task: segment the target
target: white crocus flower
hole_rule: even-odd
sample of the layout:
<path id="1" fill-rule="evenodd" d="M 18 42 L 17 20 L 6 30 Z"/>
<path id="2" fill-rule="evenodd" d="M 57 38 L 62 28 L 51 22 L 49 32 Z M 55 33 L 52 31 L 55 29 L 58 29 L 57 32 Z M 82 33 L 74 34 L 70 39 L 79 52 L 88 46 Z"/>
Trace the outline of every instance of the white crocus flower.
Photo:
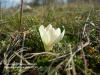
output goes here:
<path id="1" fill-rule="evenodd" d="M 52 50 L 52 49 L 55 44 L 56 43 L 57 43 L 63 38 L 65 31 L 64 29 L 62 33 L 60 29 L 61 28 L 54 29 L 50 23 L 47 27 L 44 27 L 42 24 L 39 28 L 39 30 L 42 41 L 44 45 L 45 51 L 48 51 Z"/>

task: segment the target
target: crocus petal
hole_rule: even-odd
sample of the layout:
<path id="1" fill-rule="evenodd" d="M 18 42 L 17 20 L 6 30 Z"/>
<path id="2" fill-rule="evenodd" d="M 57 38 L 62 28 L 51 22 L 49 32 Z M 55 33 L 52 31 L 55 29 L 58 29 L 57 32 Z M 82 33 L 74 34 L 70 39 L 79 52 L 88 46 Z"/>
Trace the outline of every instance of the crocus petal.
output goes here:
<path id="1" fill-rule="evenodd" d="M 58 27 L 55 31 L 56 33 L 57 38 L 61 33 L 60 27 L 59 29 Z"/>
<path id="2" fill-rule="evenodd" d="M 48 33 L 49 32 L 45 32 L 43 36 L 42 35 L 42 40 L 45 45 L 48 45 L 50 42 L 50 37 Z"/>
<path id="3" fill-rule="evenodd" d="M 57 43 L 61 40 L 62 40 L 63 37 L 65 33 L 65 30 L 63 30 L 63 31 L 58 37 L 55 41 L 55 43 Z"/>
<path id="4" fill-rule="evenodd" d="M 61 33 L 59 32 L 61 32 L 59 28 L 56 30 L 53 28 L 50 30 L 49 29 L 50 39 L 51 40 L 50 45 L 54 45 L 55 44 L 55 40 L 59 37 Z"/>
<path id="5" fill-rule="evenodd" d="M 51 45 L 54 41 L 56 39 L 56 35 L 55 30 L 50 23 L 46 28 L 45 28 L 48 33 L 50 37 L 50 40 L 49 45 Z"/>
<path id="6" fill-rule="evenodd" d="M 59 37 L 61 33 L 61 32 L 60 28 L 58 28 L 53 32 L 55 36 L 52 38 L 54 38 L 53 42 L 54 44 L 57 43 Z M 59 40 L 60 40 L 60 39 L 59 38 Z"/>
<path id="7" fill-rule="evenodd" d="M 39 31 L 41 38 L 43 37 L 45 30 L 43 25 L 42 24 L 39 28 Z"/>
<path id="8" fill-rule="evenodd" d="M 52 29 L 52 25 L 50 23 L 45 29 L 48 31 Z"/>
<path id="9" fill-rule="evenodd" d="M 48 44 L 50 42 L 50 38 L 49 33 L 45 30 L 43 25 L 41 25 L 39 29 L 40 35 L 42 40 L 44 44 Z"/>

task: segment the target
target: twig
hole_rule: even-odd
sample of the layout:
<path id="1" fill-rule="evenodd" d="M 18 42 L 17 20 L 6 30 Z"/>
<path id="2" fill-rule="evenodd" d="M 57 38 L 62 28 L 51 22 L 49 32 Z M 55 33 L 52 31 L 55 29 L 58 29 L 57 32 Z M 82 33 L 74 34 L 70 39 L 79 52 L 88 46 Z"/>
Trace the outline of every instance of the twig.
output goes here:
<path id="1" fill-rule="evenodd" d="M 22 25 L 22 21 L 23 13 L 23 0 L 21 0 L 20 12 L 20 22 L 19 31 L 21 26 Z"/>
<path id="2" fill-rule="evenodd" d="M 72 65 L 72 69 L 73 75 L 77 75 L 76 72 L 74 61 L 73 57 L 72 59 L 72 63 L 71 61 Z M 71 44 L 69 44 L 70 51 L 70 55 L 71 57 L 73 53 L 72 52 Z"/>
<path id="3" fill-rule="evenodd" d="M 24 58 L 25 56 L 27 60 L 28 59 L 36 56 L 43 55 L 47 55 L 45 54 L 55 56 L 59 56 L 59 54 L 57 54 L 50 52 L 42 52 L 40 53 L 29 53 L 24 56 Z M 28 56 L 30 57 L 27 57 Z"/>
<path id="4" fill-rule="evenodd" d="M 85 57 L 85 53 L 83 49 L 80 51 L 82 52 L 82 56 L 84 63 L 84 67 L 85 71 L 84 74 L 87 75 L 87 61 Z M 83 46 L 83 43 L 80 44 Z"/>
<path id="5" fill-rule="evenodd" d="M 87 22 L 89 21 L 89 16 L 90 18 L 91 11 L 90 11 L 87 17 L 86 22 L 83 29 L 83 33 L 82 34 L 83 38 L 85 38 L 89 41 L 90 41 L 88 36 L 86 32 L 86 27 L 88 26 Z M 87 61 L 85 57 L 85 54 L 83 49 L 82 47 L 81 53 L 82 51 L 82 56 L 85 66 L 84 64 L 85 71 L 85 75 L 87 75 Z M 81 46 L 83 47 L 83 42 L 81 42 Z"/>
<path id="6" fill-rule="evenodd" d="M 58 56 L 58 57 L 51 60 L 49 61 L 54 61 L 65 58 L 69 56 L 69 54 L 65 54 L 65 55 Z"/>
<path id="7" fill-rule="evenodd" d="M 13 53 L 16 55 L 25 62 L 30 65 L 31 63 L 26 60 L 26 59 L 21 56 L 16 52 Z"/>

